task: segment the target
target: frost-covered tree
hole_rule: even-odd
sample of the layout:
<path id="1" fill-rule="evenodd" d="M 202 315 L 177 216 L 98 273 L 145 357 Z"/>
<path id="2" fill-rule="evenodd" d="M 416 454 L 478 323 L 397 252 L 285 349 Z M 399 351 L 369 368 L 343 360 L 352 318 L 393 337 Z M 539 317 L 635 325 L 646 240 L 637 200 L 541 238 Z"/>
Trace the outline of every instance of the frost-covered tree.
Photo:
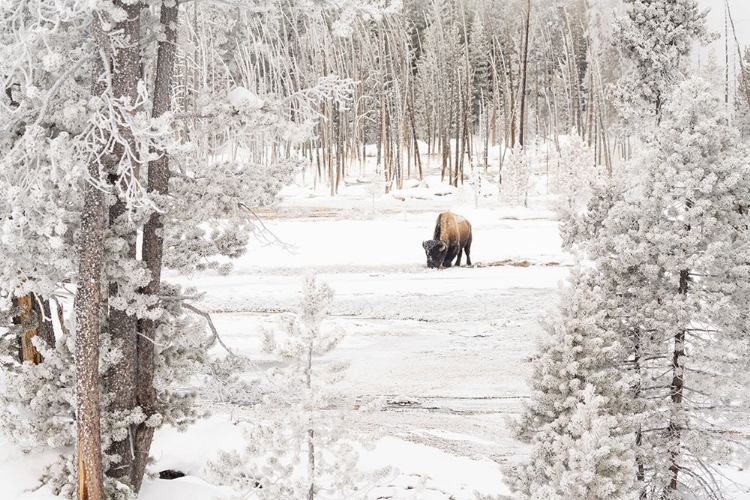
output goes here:
<path id="1" fill-rule="evenodd" d="M 358 455 L 355 445 L 362 442 L 346 417 L 353 407 L 362 404 L 343 396 L 335 387 L 347 365 L 322 359 L 344 338 L 341 331 L 321 328 L 334 294 L 327 284 L 318 284 L 313 276 L 304 279 L 302 300 L 295 314 L 283 317 L 281 330 L 264 330 L 264 350 L 275 355 L 283 365 L 268 372 L 261 419 L 251 424 L 246 433 L 247 446 L 243 452 L 221 452 L 219 458 L 208 465 L 208 472 L 219 481 L 234 486 L 242 498 L 289 499 L 364 498 L 361 488 L 368 486 L 369 479 L 357 469 Z"/>
<path id="2" fill-rule="evenodd" d="M 688 58 L 694 42 L 709 42 L 712 38 L 706 30 L 705 21 L 708 11 L 699 11 L 697 0 L 624 0 L 629 5 L 625 15 L 619 18 L 615 25 L 615 38 L 623 54 L 632 64 L 615 87 L 615 98 L 621 112 L 626 120 L 644 113 L 657 116 L 657 123 L 667 95 L 687 72 Z"/>
<path id="3" fill-rule="evenodd" d="M 528 203 L 528 193 L 530 188 L 531 176 L 531 166 L 533 159 L 533 154 L 529 149 L 518 145 L 510 153 L 503 164 L 501 172 L 500 193 L 500 198 L 508 204 L 527 207 Z"/>
<path id="4" fill-rule="evenodd" d="M 551 202 L 551 206 L 560 213 L 563 218 L 573 216 L 585 208 L 591 195 L 591 185 L 596 182 L 597 173 L 590 151 L 581 137 L 574 133 L 569 136 L 569 140 L 560 147 L 560 155 L 551 171 L 549 189 L 554 197 Z"/>
<path id="5" fill-rule="evenodd" d="M 722 496 L 715 466 L 733 461 L 739 448 L 732 438 L 733 426 L 741 425 L 749 401 L 741 388 L 747 383 L 748 317 L 741 313 L 748 298 L 748 268 L 750 244 L 745 203 L 749 196 L 744 152 L 737 146 L 736 131 L 730 128 L 719 98 L 711 93 L 712 85 L 695 78 L 680 85 L 668 99 L 655 138 L 634 161 L 627 175 L 614 176 L 605 186 L 597 186 L 586 216 L 565 228 L 566 240 L 591 261 L 596 294 L 590 296 L 592 311 L 578 310 L 577 319 L 596 318 L 601 331 L 613 336 L 625 352 L 613 366 L 630 386 L 629 398 L 610 399 L 602 405 L 614 416 L 622 415 L 634 433 L 636 487 L 643 498 L 694 498 L 695 493 L 714 499 Z M 561 411 L 548 404 L 553 418 Z M 591 381 L 599 391 L 603 386 Z"/>
<path id="6" fill-rule="evenodd" d="M 608 328 L 608 312 L 601 303 L 601 290 L 597 283 L 597 274 L 579 264 L 574 269 L 569 286 L 563 290 L 559 310 L 545 319 L 547 335 L 541 345 L 539 354 L 533 359 L 534 373 L 531 380 L 533 395 L 515 429 L 517 438 L 532 444 L 531 462 L 516 469 L 511 476 L 513 489 L 523 498 L 540 499 L 634 499 L 635 466 L 634 461 L 635 441 L 626 410 L 631 385 L 629 376 L 620 369 L 628 353 L 616 332 Z"/>
<path id="7" fill-rule="evenodd" d="M 644 443 L 656 439 L 652 456 L 646 455 L 647 483 L 654 495 L 666 494 L 675 497 L 691 491 L 715 492 L 717 487 L 711 474 L 714 464 L 731 459 L 733 446 L 723 439 L 720 420 L 734 415 L 737 407 L 747 405 L 747 398 L 737 389 L 745 383 L 747 371 L 747 318 L 737 312 L 747 300 L 747 273 L 748 251 L 747 216 L 742 204 L 749 198 L 746 167 L 742 162 L 743 155 L 736 145 L 736 131 L 729 127 L 727 117 L 710 84 L 698 79 L 685 82 L 673 94 L 664 110 L 663 121 L 651 152 L 641 159 L 644 175 L 638 186 L 643 195 L 631 208 L 641 213 L 636 227 L 631 230 L 632 246 L 642 261 L 631 271 L 649 284 L 635 293 L 632 312 L 639 312 L 638 346 L 641 350 L 642 395 L 654 408 L 644 417 Z M 619 209 L 616 205 L 611 215 L 616 218 Z"/>
<path id="8" fill-rule="evenodd" d="M 300 161 L 254 147 L 269 141 L 292 145 L 308 137 L 314 119 L 313 102 L 349 98 L 352 82 L 329 75 L 292 95 L 261 97 L 232 83 L 241 80 L 237 66 L 226 66 L 228 74 L 218 82 L 206 77 L 207 68 L 196 68 L 192 74 L 205 76 L 192 84 L 188 100 L 173 61 L 195 51 L 191 31 L 180 24 L 185 7 L 174 1 L 156 2 L 105 0 L 98 2 L 75 2 L 60 10 L 55 2 L 7 1 L 0 6 L 0 73 L 9 98 L 0 105 L 2 157 L 0 161 L 0 208 L 4 259 L 0 269 L 0 293 L 3 309 L 10 310 L 20 298 L 36 297 L 47 311 L 49 300 L 66 294 L 69 284 L 78 284 L 75 322 L 62 315 L 58 326 L 68 328 L 76 348 L 72 364 L 61 346 L 37 345 L 58 360 L 36 369 L 8 361 L 6 377 L 26 389 L 16 393 L 14 384 L 2 384 L 14 405 L 2 408 L 6 431 L 24 429 L 11 437 L 22 443 L 40 442 L 33 433 L 58 433 L 47 444 L 72 444 L 70 431 L 86 432 L 78 479 L 93 498 L 99 497 L 101 471 L 108 475 L 106 491 L 126 495 L 140 488 L 155 427 L 167 423 L 183 425 L 195 417 L 192 393 L 179 386 L 196 371 L 202 358 L 202 325 L 187 318 L 181 306 L 184 293 L 162 282 L 161 269 L 193 270 L 215 264 L 215 256 L 239 256 L 251 234 L 257 233 L 253 209 L 274 204 L 276 192 L 289 180 Z M 77 412 L 63 389 L 55 398 L 44 387 L 44 380 L 81 385 Z M 236 10 L 223 4 L 212 11 L 218 26 L 232 28 Z M 103 450 L 102 466 L 86 461 Z M 73 465 L 55 468 L 61 475 L 77 469 Z M 19 329 L 8 329 L 11 349 Z M 55 483 L 74 482 L 70 477 L 55 477 Z M 297 112 L 293 121 L 286 112 L 293 104 Z"/>

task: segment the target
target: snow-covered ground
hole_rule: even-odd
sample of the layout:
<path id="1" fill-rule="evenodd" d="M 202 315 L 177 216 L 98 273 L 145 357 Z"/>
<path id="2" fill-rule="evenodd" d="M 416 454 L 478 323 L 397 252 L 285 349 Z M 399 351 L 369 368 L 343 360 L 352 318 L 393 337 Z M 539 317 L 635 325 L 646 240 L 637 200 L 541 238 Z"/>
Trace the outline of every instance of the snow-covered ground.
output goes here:
<path id="1" fill-rule="evenodd" d="M 485 494 L 510 494 L 503 482 L 503 469 L 524 456 L 524 447 L 510 438 L 507 417 L 517 414 L 528 394 L 529 358 L 541 329 L 538 316 L 555 301 L 557 284 L 566 277 L 571 258 L 561 252 L 556 220 L 549 211 L 502 207 L 492 198 L 481 198 L 479 208 L 462 201 L 460 194 L 402 201 L 390 196 L 377 197 L 375 213 L 364 186 L 356 185 L 337 198 L 310 196 L 301 190 L 285 200 L 279 213 L 264 220 L 268 230 L 291 247 L 287 250 L 255 242 L 227 277 L 212 271 L 177 281 L 207 292 L 199 306 L 211 313 L 226 345 L 262 360 L 260 326 L 273 322 L 278 312 L 293 310 L 300 298 L 301 276 L 313 272 L 337 292 L 325 328 L 342 328 L 348 335 L 327 358 L 351 363 L 341 389 L 354 396 L 380 396 L 387 402 L 385 411 L 352 416 L 362 433 L 381 436 L 374 451 L 364 453 L 362 462 L 365 467 L 393 466 L 399 473 L 374 492 L 396 498 L 453 499 L 474 498 L 475 491 Z M 157 435 L 154 470 L 175 468 L 200 477 L 202 466 L 215 450 L 241 439 L 232 421 L 243 420 L 243 409 L 234 409 L 200 424 L 185 436 L 166 429 Z M 450 209 L 467 217 L 473 224 L 472 267 L 427 270 L 421 240 L 430 239 L 438 211 Z M 143 487 L 143 499 L 161 499 L 172 483 L 155 480 Z"/>
<path id="2" fill-rule="evenodd" d="M 518 414 L 529 393 L 530 357 L 541 334 L 540 317 L 556 303 L 558 285 L 569 272 L 572 257 L 562 252 L 557 221 L 544 202 L 544 179 L 539 177 L 531 194 L 530 208 L 508 207 L 492 196 L 474 198 L 471 193 L 460 190 L 445 196 L 443 189 L 412 183 L 401 200 L 389 194 L 372 198 L 367 182 L 353 183 L 334 198 L 303 187 L 288 188 L 278 213 L 264 213 L 264 226 L 286 245 L 267 245 L 267 238 L 252 242 L 245 256 L 236 261 L 229 276 L 212 270 L 184 278 L 168 273 L 165 279 L 192 286 L 207 293 L 197 306 L 210 313 L 225 345 L 256 360 L 260 370 L 268 359 L 260 350 L 260 327 L 274 322 L 279 313 L 294 309 L 300 298 L 302 276 L 313 272 L 337 293 L 324 328 L 342 328 L 348 335 L 325 360 L 344 360 L 351 363 L 340 389 L 350 396 L 383 398 L 384 410 L 371 413 L 352 411 L 351 420 L 362 435 L 374 436 L 376 448 L 362 452 L 361 467 L 374 469 L 387 465 L 394 469 L 384 481 L 372 489 L 370 498 L 437 500 L 475 499 L 477 493 L 511 499 L 503 472 L 527 457 L 528 448 L 511 438 L 508 420 Z M 222 449 L 239 449 L 243 442 L 241 427 L 253 421 L 252 408 L 206 403 L 213 414 L 182 433 L 167 427 L 156 432 L 150 473 L 173 468 L 188 475 L 173 481 L 146 478 L 140 500 L 206 500 L 229 497 L 230 490 L 207 482 L 203 466 Z M 472 267 L 427 270 L 421 241 L 430 238 L 438 211 L 452 210 L 468 218 L 473 224 Z M 54 498 L 46 488 L 35 490 L 42 467 L 56 456 L 51 452 L 24 454 L 6 442 L 0 442 L 0 498 L 38 500 Z M 739 482 L 750 483 L 747 472 L 732 470 L 726 473 Z M 225 353 L 217 346 L 212 354 L 220 357 Z M 410 189 L 428 196 L 410 196 Z"/>

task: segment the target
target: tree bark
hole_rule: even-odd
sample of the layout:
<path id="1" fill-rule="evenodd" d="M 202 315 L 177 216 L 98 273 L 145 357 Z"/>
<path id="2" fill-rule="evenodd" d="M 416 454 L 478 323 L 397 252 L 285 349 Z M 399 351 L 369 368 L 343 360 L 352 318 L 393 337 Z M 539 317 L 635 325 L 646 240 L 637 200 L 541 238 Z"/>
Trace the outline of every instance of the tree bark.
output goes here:
<path id="1" fill-rule="evenodd" d="M 99 339 L 100 327 L 99 312 L 101 301 L 101 274 L 103 262 L 105 213 L 104 194 L 94 183 L 88 182 L 84 189 L 84 204 L 80 228 L 78 286 L 75 301 L 75 309 L 77 330 L 75 341 L 77 425 L 78 439 L 78 500 L 98 500 L 102 498 L 102 477 L 98 364 L 99 358 Z M 95 180 L 98 176 L 98 167 L 95 161 L 89 167 L 89 173 Z"/>
<path id="2" fill-rule="evenodd" d="M 672 364 L 673 377 L 670 387 L 671 399 L 673 407 L 668 429 L 669 436 L 671 440 L 668 446 L 670 455 L 670 482 L 667 490 L 674 492 L 678 489 L 680 466 L 678 462 L 683 428 L 683 424 L 681 415 L 683 408 L 684 374 L 683 359 L 685 355 L 685 329 L 681 327 L 675 335 Z M 684 299 L 687 295 L 689 284 L 689 270 L 680 270 L 679 293 Z"/>
<path id="3" fill-rule="evenodd" d="M 518 136 L 519 144 L 522 148 L 524 144 L 525 106 L 526 100 L 527 74 L 528 58 L 528 50 L 530 26 L 531 0 L 527 0 L 527 4 L 525 24 L 524 35 L 523 54 L 523 58 L 521 74 L 520 105 L 519 116 L 519 132 Z"/>
<path id="4" fill-rule="evenodd" d="M 76 331 L 74 351 L 76 379 L 77 459 L 77 500 L 101 500 L 103 496 L 103 473 L 101 455 L 100 394 L 99 381 L 100 309 L 102 304 L 101 279 L 104 257 L 104 233 L 106 221 L 106 205 L 104 193 L 96 184 L 100 179 L 100 167 L 98 155 L 94 155 L 88 166 L 89 182 L 85 182 L 83 207 L 78 245 L 79 268 L 74 309 L 76 320 Z M 95 15 L 92 22 L 92 36 L 102 54 L 111 54 L 108 34 L 102 28 L 100 18 Z M 106 89 L 106 82 L 100 77 L 110 59 L 104 55 L 96 60 L 93 75 L 93 95 L 102 96 Z"/>
<path id="5" fill-rule="evenodd" d="M 122 360 L 111 368 L 107 374 L 105 389 L 112 399 L 109 410 L 115 412 L 133 410 L 136 405 L 135 389 L 137 326 L 137 319 L 125 311 L 109 306 L 108 311 L 108 330 L 113 341 L 119 343 L 122 354 Z M 121 0 L 116 0 L 114 4 L 126 11 L 126 19 L 117 24 L 123 35 L 124 45 L 114 53 L 114 76 L 112 86 L 113 97 L 118 99 L 129 98 L 131 105 L 137 101 L 137 86 L 141 78 L 140 41 L 140 19 L 141 3 L 126 4 Z M 123 258 L 136 261 L 136 231 L 127 221 L 126 214 L 128 210 L 126 201 L 121 195 L 109 209 L 109 227 L 113 234 L 128 241 L 129 250 Z M 114 442 L 106 452 L 120 456 L 120 461 L 107 470 L 108 477 L 123 479 L 132 484 L 133 434 L 131 429 L 129 437 L 124 440 Z M 119 131 L 121 139 L 128 143 L 131 152 L 137 151 L 131 130 L 122 126 Z M 124 144 L 117 144 L 113 152 L 113 164 L 121 162 L 126 154 Z M 115 297 L 120 293 L 121 283 L 109 281 L 109 297 Z M 139 177 L 139 165 L 136 159 L 131 159 L 135 162 L 133 172 L 124 174 L 129 177 Z M 110 173 L 112 183 L 124 183 L 132 179 L 116 178 L 114 173 Z"/>
<path id="6" fill-rule="evenodd" d="M 160 41 L 158 47 L 152 117 L 159 117 L 171 108 L 172 80 L 176 49 L 179 2 L 164 2 L 161 7 L 160 21 L 166 35 L 165 41 Z M 154 372 L 154 343 L 157 324 L 154 320 L 144 319 L 138 322 L 137 353 L 136 393 L 137 403 L 143 410 L 147 418 L 155 413 L 156 393 L 153 386 Z M 164 227 L 163 214 L 154 211 L 144 227 L 143 236 L 142 258 L 150 274 L 150 281 L 142 293 L 149 295 L 158 295 L 160 291 L 161 273 L 163 259 Z M 154 428 L 143 423 L 135 429 L 135 456 L 133 466 L 133 486 L 136 492 L 140 490 L 153 437 Z M 160 151 L 159 157 L 148 164 L 148 192 L 163 195 L 168 194 L 169 172 L 169 157 L 166 152 Z"/>
<path id="7" fill-rule="evenodd" d="M 13 305 L 17 313 L 13 319 L 13 323 L 20 326 L 21 330 L 19 340 L 19 362 L 29 361 L 35 364 L 41 364 L 44 358 L 33 345 L 32 338 L 39 336 L 48 346 L 53 347 L 55 343 L 54 332 L 51 320 L 51 313 L 48 301 L 42 299 L 33 293 L 13 299 Z"/>

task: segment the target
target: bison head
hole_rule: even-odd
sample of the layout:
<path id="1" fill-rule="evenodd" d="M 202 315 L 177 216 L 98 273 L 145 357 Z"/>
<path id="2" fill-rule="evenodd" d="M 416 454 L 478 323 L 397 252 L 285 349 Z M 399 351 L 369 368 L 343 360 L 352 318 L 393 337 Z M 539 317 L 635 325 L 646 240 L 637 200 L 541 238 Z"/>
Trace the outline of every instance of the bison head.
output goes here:
<path id="1" fill-rule="evenodd" d="M 427 266 L 430 268 L 438 268 L 442 266 L 447 253 L 448 247 L 443 241 L 437 240 L 427 240 L 423 242 L 423 247 L 426 253 L 427 259 Z"/>

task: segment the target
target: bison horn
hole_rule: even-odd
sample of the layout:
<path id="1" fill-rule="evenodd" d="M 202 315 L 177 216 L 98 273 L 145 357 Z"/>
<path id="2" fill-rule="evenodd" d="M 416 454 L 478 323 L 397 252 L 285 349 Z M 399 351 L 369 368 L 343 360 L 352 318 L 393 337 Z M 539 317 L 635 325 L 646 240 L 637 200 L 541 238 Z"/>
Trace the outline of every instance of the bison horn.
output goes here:
<path id="1" fill-rule="evenodd" d="M 427 250 L 428 246 L 429 240 L 424 240 L 426 241 L 423 241 L 422 245 L 425 250 Z"/>
<path id="2" fill-rule="evenodd" d="M 441 252 L 446 250 L 446 248 L 447 248 L 445 243 L 441 241 L 440 244 L 440 250 Z"/>

